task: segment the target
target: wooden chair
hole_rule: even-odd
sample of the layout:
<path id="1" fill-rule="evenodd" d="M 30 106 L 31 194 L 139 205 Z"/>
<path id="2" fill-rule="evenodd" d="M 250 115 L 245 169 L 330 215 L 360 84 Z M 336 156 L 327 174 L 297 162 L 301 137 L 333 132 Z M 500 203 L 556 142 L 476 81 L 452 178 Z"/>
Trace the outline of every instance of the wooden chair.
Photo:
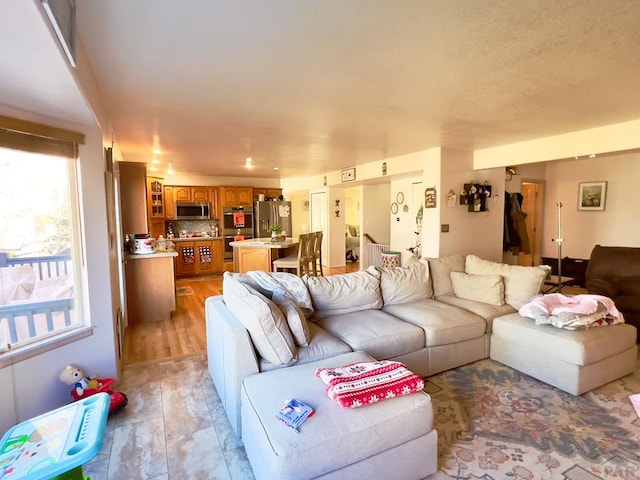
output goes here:
<path id="1" fill-rule="evenodd" d="M 318 231 L 310 234 L 309 254 L 309 258 L 311 266 L 311 271 L 314 276 L 318 276 L 318 274 L 323 277 L 322 252 L 322 247 L 323 231 Z"/>
<path id="2" fill-rule="evenodd" d="M 310 237 L 310 234 L 300 234 L 297 254 L 283 257 L 273 261 L 273 271 L 276 272 L 280 270 L 289 270 L 287 269 L 295 270 L 298 276 L 302 276 L 305 274 L 311 274 L 309 270 L 309 260 L 308 253 Z"/>

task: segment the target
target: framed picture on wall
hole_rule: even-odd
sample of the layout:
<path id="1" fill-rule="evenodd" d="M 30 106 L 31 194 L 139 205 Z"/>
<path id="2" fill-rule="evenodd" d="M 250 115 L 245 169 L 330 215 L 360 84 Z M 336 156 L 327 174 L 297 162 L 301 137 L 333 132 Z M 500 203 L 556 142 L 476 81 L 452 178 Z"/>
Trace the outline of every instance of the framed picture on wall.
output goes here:
<path id="1" fill-rule="evenodd" d="M 607 181 L 601 181 L 597 182 L 579 182 L 578 203 L 578 210 L 585 211 L 602 211 L 605 209 L 607 185 Z"/>

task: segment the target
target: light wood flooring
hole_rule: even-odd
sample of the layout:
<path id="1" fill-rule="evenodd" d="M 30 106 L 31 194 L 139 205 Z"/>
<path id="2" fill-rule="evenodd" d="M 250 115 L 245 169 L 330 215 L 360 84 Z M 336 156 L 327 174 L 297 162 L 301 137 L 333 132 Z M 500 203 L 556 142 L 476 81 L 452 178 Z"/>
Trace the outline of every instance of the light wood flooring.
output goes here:
<path id="1" fill-rule="evenodd" d="M 222 294 L 222 277 L 207 276 L 181 279 L 176 280 L 177 299 L 177 307 L 169 320 L 129 325 L 125 334 L 122 364 L 127 365 L 185 357 L 206 352 L 206 335 L 204 309 L 204 302 L 207 297 Z M 348 263 L 345 267 L 329 269 L 325 269 L 325 273 L 329 275 L 359 270 L 359 263 Z"/>

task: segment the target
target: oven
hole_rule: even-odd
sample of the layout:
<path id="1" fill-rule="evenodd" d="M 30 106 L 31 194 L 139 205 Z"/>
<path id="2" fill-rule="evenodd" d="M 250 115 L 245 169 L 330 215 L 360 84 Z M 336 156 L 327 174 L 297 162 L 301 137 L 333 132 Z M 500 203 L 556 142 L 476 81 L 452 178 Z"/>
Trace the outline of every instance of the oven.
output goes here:
<path id="1" fill-rule="evenodd" d="M 223 206 L 223 232 L 228 235 L 234 235 L 239 230 L 246 232 L 250 230 L 253 235 L 254 222 L 253 207 L 251 204 L 246 206 Z"/>
<path id="2" fill-rule="evenodd" d="M 253 205 L 246 206 L 223 206 L 223 230 L 222 230 L 224 245 L 223 257 L 226 262 L 233 260 L 233 247 L 229 244 L 237 239 L 239 240 L 252 239 L 254 235 L 253 224 Z"/>
<path id="3" fill-rule="evenodd" d="M 223 257 L 225 262 L 233 261 L 233 248 L 230 243 L 235 241 L 238 235 L 225 235 L 223 239 L 224 245 Z M 240 235 L 244 240 L 248 240 L 253 238 L 252 234 L 247 235 Z"/>

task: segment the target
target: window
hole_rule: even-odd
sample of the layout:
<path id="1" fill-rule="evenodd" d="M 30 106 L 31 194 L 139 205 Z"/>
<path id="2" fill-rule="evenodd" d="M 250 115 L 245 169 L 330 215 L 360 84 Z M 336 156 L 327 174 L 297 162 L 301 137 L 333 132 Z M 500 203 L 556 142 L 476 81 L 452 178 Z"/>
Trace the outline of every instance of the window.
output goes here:
<path id="1" fill-rule="evenodd" d="M 0 117 L 0 222 L 0 356 L 5 350 L 40 343 L 84 325 L 80 305 L 81 254 L 79 236 L 79 216 L 75 150 L 75 142 L 52 140 L 50 133 L 44 136 L 2 128 L 4 118 Z"/>

